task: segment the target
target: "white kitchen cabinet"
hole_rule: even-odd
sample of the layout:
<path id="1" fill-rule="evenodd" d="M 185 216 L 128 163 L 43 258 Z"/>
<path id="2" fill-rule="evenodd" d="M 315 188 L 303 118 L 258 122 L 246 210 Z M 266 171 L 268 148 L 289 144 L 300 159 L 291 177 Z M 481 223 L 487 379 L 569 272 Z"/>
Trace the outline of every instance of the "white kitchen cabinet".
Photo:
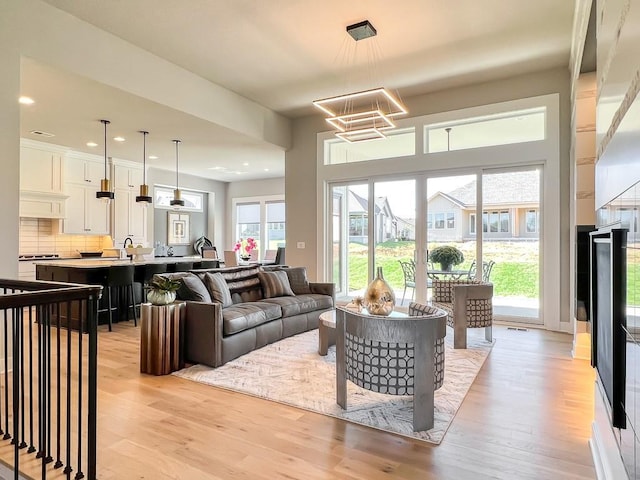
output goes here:
<path id="1" fill-rule="evenodd" d="M 78 234 L 105 235 L 109 234 L 109 204 L 101 200 L 96 198 L 96 189 L 91 186 L 79 185 L 71 183 L 67 184 L 67 194 L 68 194 L 66 215 L 63 225 L 62 232 L 69 234 Z"/>
<path id="2" fill-rule="evenodd" d="M 52 193 L 63 194 L 63 153 L 53 150 L 54 146 L 49 148 L 45 145 L 37 147 L 33 144 L 26 144 L 22 141 L 20 149 L 20 190 L 43 193 Z"/>
<path id="3" fill-rule="evenodd" d="M 143 181 L 143 170 L 141 166 L 134 166 L 121 164 L 114 160 L 113 176 L 114 180 L 114 188 L 122 188 L 138 190 Z"/>
<path id="4" fill-rule="evenodd" d="M 21 217 L 44 218 L 63 218 L 65 213 L 65 199 L 63 179 L 64 165 L 64 151 L 56 146 L 22 139 L 20 150 L 20 200 L 19 209 Z"/>
<path id="5" fill-rule="evenodd" d="M 65 157 L 65 189 L 68 196 L 66 207 L 66 213 L 62 228 L 62 233 L 75 234 L 106 235 L 110 234 L 109 227 L 110 213 L 109 204 L 96 198 L 96 192 L 100 190 L 100 181 L 104 176 L 104 161 L 97 156 L 85 154 L 78 152 L 69 152 Z"/>
<path id="6" fill-rule="evenodd" d="M 146 229 L 147 219 L 147 209 L 141 203 L 137 203 L 135 199 L 137 192 L 131 189 L 115 189 L 115 194 L 113 223 L 114 228 L 113 235 L 114 245 L 121 245 L 127 237 L 130 237 L 135 245 L 140 244 L 145 244 L 147 239 Z"/>
<path id="7" fill-rule="evenodd" d="M 104 177 L 105 173 L 104 168 L 104 160 L 100 160 L 99 157 L 80 154 L 79 152 L 74 152 L 66 155 L 66 164 L 65 183 L 81 184 L 91 186 L 97 192 L 100 188 L 100 182 Z"/>
<path id="8" fill-rule="evenodd" d="M 114 160 L 113 167 L 114 189 L 115 199 L 113 203 L 113 230 L 112 234 L 115 245 L 121 245 L 127 237 L 131 238 L 134 244 L 147 244 L 147 209 L 144 204 L 135 202 L 136 197 L 139 193 L 139 187 L 143 180 L 143 172 L 142 165 L 118 160 Z"/>

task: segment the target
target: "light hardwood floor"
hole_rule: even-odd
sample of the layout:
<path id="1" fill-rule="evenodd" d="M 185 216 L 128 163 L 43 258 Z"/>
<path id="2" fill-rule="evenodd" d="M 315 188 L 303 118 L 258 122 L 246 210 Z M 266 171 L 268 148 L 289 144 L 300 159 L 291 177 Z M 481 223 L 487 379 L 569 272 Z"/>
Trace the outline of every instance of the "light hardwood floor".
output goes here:
<path id="1" fill-rule="evenodd" d="M 275 403 L 169 376 L 155 377 L 139 373 L 139 327 L 120 322 L 111 333 L 100 327 L 99 342 L 99 406 L 98 473 L 101 480 L 164 479 L 204 480 L 213 479 L 382 479 L 571 479 L 594 479 L 595 475 L 588 445 L 593 408 L 593 372 L 587 362 L 570 358 L 571 336 L 538 330 L 516 331 L 494 326 L 495 346 L 440 445 L 436 446 Z"/>

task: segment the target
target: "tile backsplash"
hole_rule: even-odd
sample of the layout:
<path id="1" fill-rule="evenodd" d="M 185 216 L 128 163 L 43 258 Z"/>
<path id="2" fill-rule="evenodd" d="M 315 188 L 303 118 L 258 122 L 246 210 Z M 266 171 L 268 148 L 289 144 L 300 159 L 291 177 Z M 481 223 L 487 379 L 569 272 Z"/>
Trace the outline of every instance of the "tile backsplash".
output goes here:
<path id="1" fill-rule="evenodd" d="M 98 251 L 111 246 L 111 238 L 107 236 L 93 235 L 73 235 L 57 233 L 58 225 L 58 220 L 39 218 L 20 218 L 19 237 L 19 255 L 46 254 L 57 254 L 62 257 L 79 257 L 79 251 Z"/>

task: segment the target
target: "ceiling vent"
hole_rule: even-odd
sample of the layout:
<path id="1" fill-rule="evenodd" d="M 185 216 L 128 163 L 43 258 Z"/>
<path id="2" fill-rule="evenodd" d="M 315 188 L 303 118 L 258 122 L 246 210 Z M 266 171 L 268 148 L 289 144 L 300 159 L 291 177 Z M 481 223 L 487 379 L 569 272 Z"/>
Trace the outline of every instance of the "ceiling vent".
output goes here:
<path id="1" fill-rule="evenodd" d="M 43 137 L 47 137 L 48 138 L 53 137 L 56 135 L 54 134 L 42 131 L 34 130 L 29 132 L 31 133 L 31 134 Z"/>

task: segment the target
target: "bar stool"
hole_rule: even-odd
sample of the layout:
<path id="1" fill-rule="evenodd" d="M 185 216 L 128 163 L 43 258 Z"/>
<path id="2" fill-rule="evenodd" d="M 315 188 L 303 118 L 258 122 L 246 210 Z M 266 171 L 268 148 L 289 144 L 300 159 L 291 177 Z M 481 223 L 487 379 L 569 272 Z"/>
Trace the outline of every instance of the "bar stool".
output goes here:
<path id="1" fill-rule="evenodd" d="M 167 264 L 163 263 L 150 264 L 140 265 L 135 266 L 134 281 L 141 284 L 143 289 L 142 298 L 146 303 L 147 296 L 145 288 L 149 285 L 154 275 L 164 273 L 167 271 Z"/>
<path id="2" fill-rule="evenodd" d="M 202 261 L 194 263 L 194 268 L 197 269 L 204 269 L 219 268 L 219 260 L 202 260 Z"/>
<path id="3" fill-rule="evenodd" d="M 194 269 L 194 265 L 193 262 L 178 262 L 174 264 L 173 263 L 173 267 L 169 266 L 170 270 L 168 268 L 168 271 L 173 272 L 184 272 L 189 271 Z"/>
<path id="4" fill-rule="evenodd" d="M 119 304 L 118 312 L 122 311 L 121 297 L 124 296 L 125 308 L 127 312 L 127 320 L 129 320 L 129 307 L 133 312 L 134 325 L 137 326 L 136 308 L 133 288 L 135 265 L 120 265 L 118 266 L 112 266 L 108 267 L 103 286 L 105 290 L 107 301 L 107 308 L 109 316 L 109 331 L 112 331 L 112 312 L 115 308 L 112 305 L 112 289 L 116 288 L 119 294 L 124 288 L 124 295 L 118 295 Z"/>

